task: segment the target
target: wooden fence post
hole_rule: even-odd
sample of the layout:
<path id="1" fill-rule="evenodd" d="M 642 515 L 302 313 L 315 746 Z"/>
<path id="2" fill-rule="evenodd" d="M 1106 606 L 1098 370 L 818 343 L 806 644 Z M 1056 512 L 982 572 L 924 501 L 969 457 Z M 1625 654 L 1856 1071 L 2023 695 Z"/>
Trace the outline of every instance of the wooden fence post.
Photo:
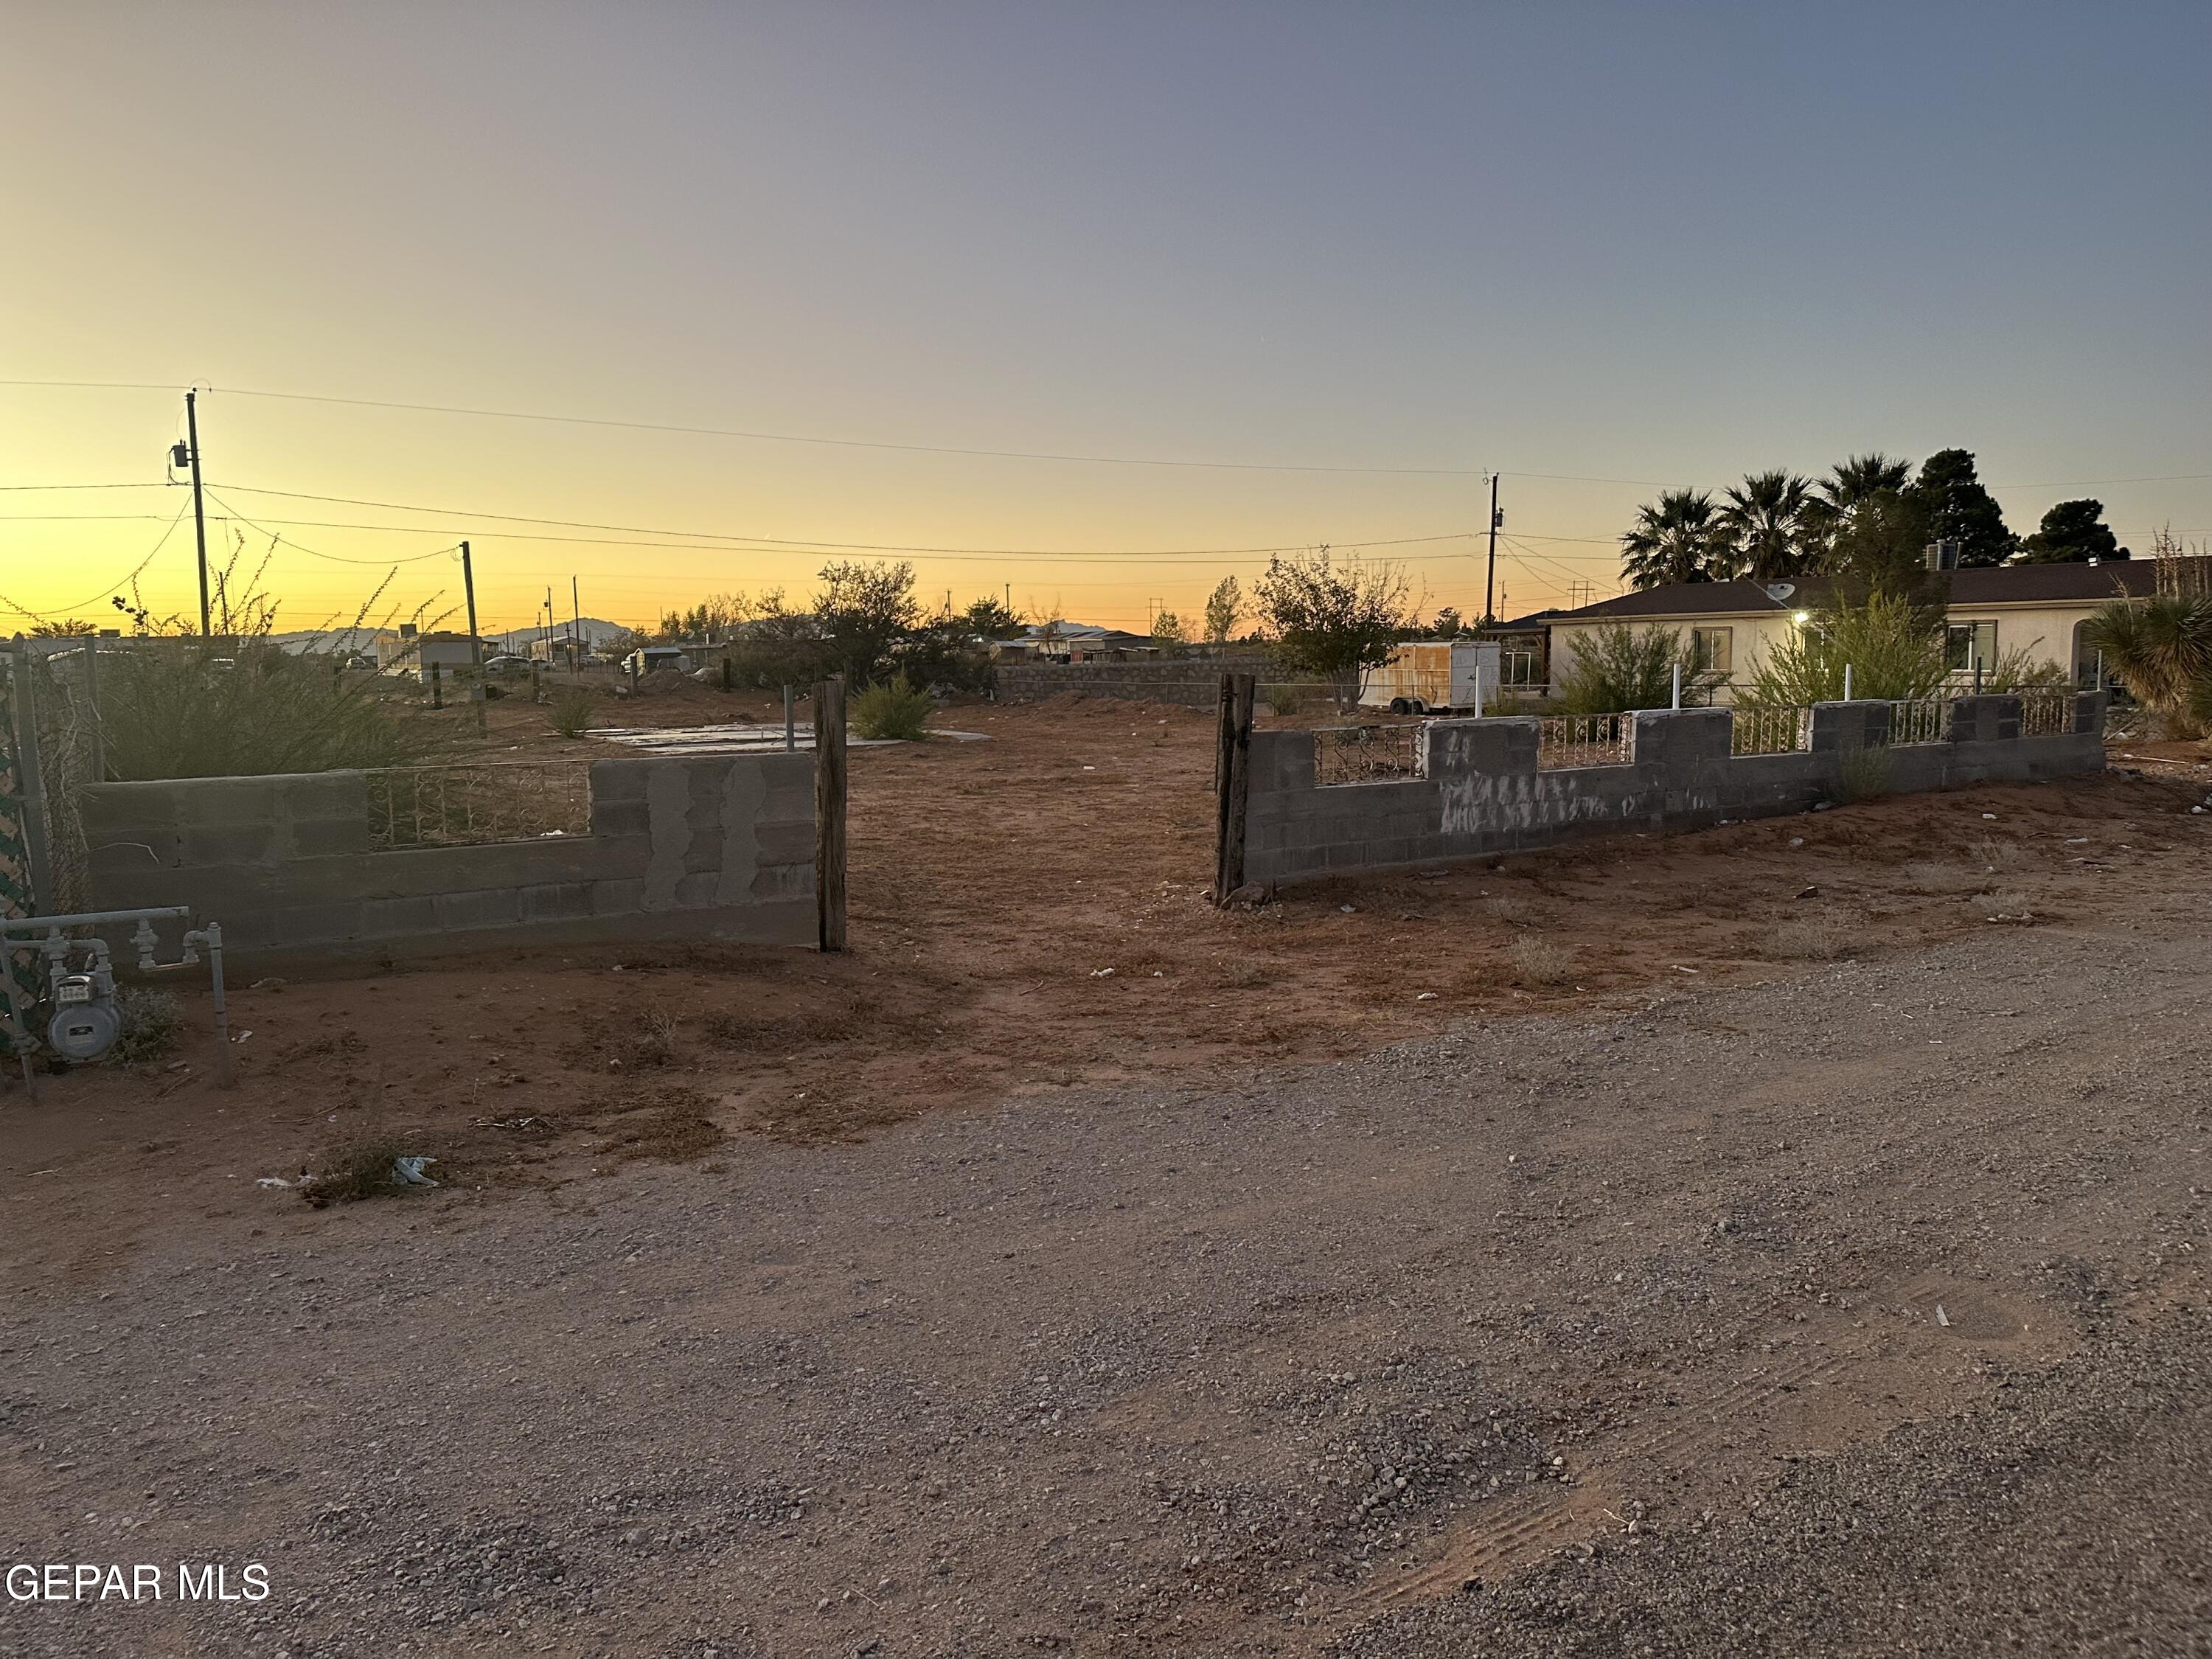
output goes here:
<path id="1" fill-rule="evenodd" d="M 1217 864 L 1213 896 L 1216 906 L 1226 905 L 1233 894 L 1244 884 L 1246 822 L 1249 792 L 1249 762 L 1256 682 L 1254 675 L 1225 673 L 1221 677 L 1216 772 L 1217 801 Z"/>
<path id="2" fill-rule="evenodd" d="M 847 743 L 844 681 L 841 676 L 817 683 L 813 691 L 817 835 L 816 869 L 819 949 L 824 952 L 842 952 L 847 947 Z"/>

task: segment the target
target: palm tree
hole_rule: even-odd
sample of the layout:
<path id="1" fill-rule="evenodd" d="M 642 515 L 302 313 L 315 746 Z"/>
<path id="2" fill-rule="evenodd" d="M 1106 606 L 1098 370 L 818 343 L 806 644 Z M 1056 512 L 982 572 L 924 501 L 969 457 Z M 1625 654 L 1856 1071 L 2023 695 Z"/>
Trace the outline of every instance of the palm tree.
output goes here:
<path id="1" fill-rule="evenodd" d="M 1911 477 L 1911 463 L 1875 453 L 1852 456 L 1832 469 L 1830 476 L 1815 485 L 1807 515 L 1813 527 L 1826 534 L 1850 519 L 1858 508 L 1877 497 L 1902 492 Z"/>
<path id="2" fill-rule="evenodd" d="M 1806 510 L 1813 499 L 1809 481 L 1783 469 L 1747 476 L 1742 486 L 1726 490 L 1727 503 L 1718 511 L 1718 523 L 1733 538 L 1735 558 L 1733 574 L 1763 581 L 1804 575 L 1818 555 L 1817 538 L 1809 533 Z"/>
<path id="3" fill-rule="evenodd" d="M 2081 625 L 2086 644 L 2102 653 L 2106 667 L 2177 735 L 2193 735 L 2212 720 L 2212 599 L 2163 592 L 2140 603 L 2118 600 L 2101 607 Z"/>
<path id="4" fill-rule="evenodd" d="M 1714 580 L 1731 574 L 1731 557 L 1728 538 L 1719 523 L 1710 493 L 1686 489 L 1662 492 L 1657 502 L 1639 508 L 1636 524 L 1622 538 L 1624 574 L 1632 586 L 1640 589 L 1670 584 Z"/>

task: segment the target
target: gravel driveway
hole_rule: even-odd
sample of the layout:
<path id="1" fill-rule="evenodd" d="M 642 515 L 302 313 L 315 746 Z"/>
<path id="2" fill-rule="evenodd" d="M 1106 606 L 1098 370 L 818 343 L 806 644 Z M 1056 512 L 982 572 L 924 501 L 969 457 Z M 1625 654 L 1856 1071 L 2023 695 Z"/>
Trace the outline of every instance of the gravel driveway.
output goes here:
<path id="1" fill-rule="evenodd" d="M 311 1231 L 215 1223 L 13 1302 L 0 1328 L 0 1522 L 9 1562 L 155 1563 L 266 1564 L 263 1601 L 0 1602 L 0 1653 L 812 1655 L 2190 1652 L 2207 1650 L 2206 1115 L 2205 896 L 2193 890 L 2075 929 L 2008 930 L 1735 990 L 1681 990 L 1628 1012 L 1480 1024 L 1346 1063 L 1253 1073 L 1231 1087 L 1138 1086 L 920 1119 L 860 1144 L 735 1143 L 726 1168 L 643 1165 L 542 1194 L 429 1192 L 325 1212 Z"/>

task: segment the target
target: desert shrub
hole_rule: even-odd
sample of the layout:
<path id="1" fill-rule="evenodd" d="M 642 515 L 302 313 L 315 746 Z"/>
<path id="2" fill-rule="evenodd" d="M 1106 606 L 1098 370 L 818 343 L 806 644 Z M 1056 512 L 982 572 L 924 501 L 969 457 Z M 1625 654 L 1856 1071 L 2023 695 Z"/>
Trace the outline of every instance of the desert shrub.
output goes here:
<path id="1" fill-rule="evenodd" d="M 1574 971 L 1576 959 L 1572 951 L 1540 934 L 1525 933 L 1514 939 L 1504 954 L 1515 982 L 1527 988 L 1565 982 Z"/>
<path id="2" fill-rule="evenodd" d="M 1538 908 L 1524 895 L 1510 892 L 1501 892 L 1487 898 L 1487 908 L 1497 919 L 1512 926 L 1525 927 L 1535 926 L 1541 919 Z"/>
<path id="3" fill-rule="evenodd" d="M 595 708 L 596 698 L 592 691 L 583 687 L 571 685 L 559 688 L 552 695 L 548 709 L 548 718 L 554 730 L 564 738 L 577 738 L 585 735 Z"/>
<path id="4" fill-rule="evenodd" d="M 1893 758 L 1886 747 L 1857 747 L 1842 751 L 1838 793 L 1845 803 L 1877 799 L 1890 793 L 1893 784 Z"/>
<path id="5" fill-rule="evenodd" d="M 1987 871 L 2014 869 L 2033 862 L 2028 850 L 2015 842 L 2002 840 L 1993 836 L 1983 836 L 1968 848 L 1968 855 Z"/>
<path id="6" fill-rule="evenodd" d="M 2014 647 L 2000 652 L 1995 663 L 1984 671 L 1983 689 L 1989 693 L 2014 694 L 2043 691 L 2065 691 L 2074 690 L 2073 678 L 2065 666 L 2058 663 L 2033 656 L 2026 647 Z"/>
<path id="7" fill-rule="evenodd" d="M 1692 692 L 1706 693 L 1723 678 L 1717 673 L 1689 671 L 1680 630 L 1612 621 L 1579 634 L 1570 641 L 1567 662 L 1558 676 L 1554 711 L 1581 716 L 1666 708 L 1671 705 L 1674 666 L 1684 663 L 1684 702 L 1692 702 Z"/>
<path id="8" fill-rule="evenodd" d="M 401 1191 L 404 1185 L 395 1178 L 394 1163 L 407 1152 L 404 1143 L 386 1137 L 368 1137 L 335 1146 L 317 1158 L 300 1188 L 304 1200 L 318 1208 L 336 1202 L 358 1201 Z"/>
<path id="9" fill-rule="evenodd" d="M 1845 666 L 1851 668 L 1852 696 L 1860 699 L 1911 700 L 1933 696 L 1944 686 L 1947 672 L 1943 635 L 1938 617 L 1905 600 L 1876 592 L 1861 606 L 1840 604 L 1826 606 L 1761 655 L 1738 702 L 1759 706 L 1799 707 L 1843 699 Z"/>
<path id="10" fill-rule="evenodd" d="M 1302 708 L 1302 698 L 1297 688 L 1285 684 L 1263 685 L 1258 689 L 1258 699 L 1267 703 L 1279 717 L 1295 718 Z"/>
<path id="11" fill-rule="evenodd" d="M 862 738 L 917 741 L 927 738 L 926 723 L 934 707 L 927 693 L 915 689 L 902 677 L 869 687 L 855 695 L 849 704 L 848 725 Z"/>
<path id="12" fill-rule="evenodd" d="M 123 988 L 118 994 L 117 1005 L 121 1024 L 119 1036 L 110 1052 L 110 1057 L 123 1064 L 138 1064 L 159 1059 L 170 1052 L 183 1028 L 182 1007 L 175 995 L 164 991 L 133 986 Z"/>
<path id="13" fill-rule="evenodd" d="M 270 641 L 150 640 L 101 656 L 100 694 L 106 763 L 110 778 L 117 781 L 242 775 L 404 766 L 427 760 L 453 740 L 453 726 L 414 701 L 389 696 L 387 684 L 374 678 L 337 675 L 315 658 L 289 654 Z"/>

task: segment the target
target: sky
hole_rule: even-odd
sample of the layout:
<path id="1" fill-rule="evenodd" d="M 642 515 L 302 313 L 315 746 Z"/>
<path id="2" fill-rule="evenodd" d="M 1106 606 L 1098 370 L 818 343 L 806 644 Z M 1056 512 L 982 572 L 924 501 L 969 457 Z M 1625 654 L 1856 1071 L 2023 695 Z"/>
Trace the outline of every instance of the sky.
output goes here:
<path id="1" fill-rule="evenodd" d="M 486 629 L 530 624 L 542 603 L 631 623 L 714 592 L 808 589 L 825 558 L 912 557 L 930 603 L 1007 594 L 1024 611 L 1142 629 L 1160 607 L 1191 618 L 1223 574 L 1252 582 L 1272 550 L 1324 544 L 1401 563 L 1425 607 L 1483 608 L 1487 471 L 1500 473 L 1499 611 L 1509 615 L 1616 591 L 1618 533 L 1659 486 L 1719 487 L 1772 465 L 1817 473 L 1850 452 L 1972 449 L 2018 531 L 2057 499 L 2094 495 L 2138 551 L 2156 526 L 2212 538 L 2212 215 L 2207 215 L 2212 6 L 2104 5 L 1094 4 L 232 4 L 9 0 L 0 85 L 7 256 L 0 268 L 0 630 L 57 612 L 107 619 L 129 579 L 159 613 L 198 608 L 189 492 L 165 483 L 187 386 L 197 386 L 213 556 L 279 600 L 287 624 L 461 612 L 464 538 Z"/>

